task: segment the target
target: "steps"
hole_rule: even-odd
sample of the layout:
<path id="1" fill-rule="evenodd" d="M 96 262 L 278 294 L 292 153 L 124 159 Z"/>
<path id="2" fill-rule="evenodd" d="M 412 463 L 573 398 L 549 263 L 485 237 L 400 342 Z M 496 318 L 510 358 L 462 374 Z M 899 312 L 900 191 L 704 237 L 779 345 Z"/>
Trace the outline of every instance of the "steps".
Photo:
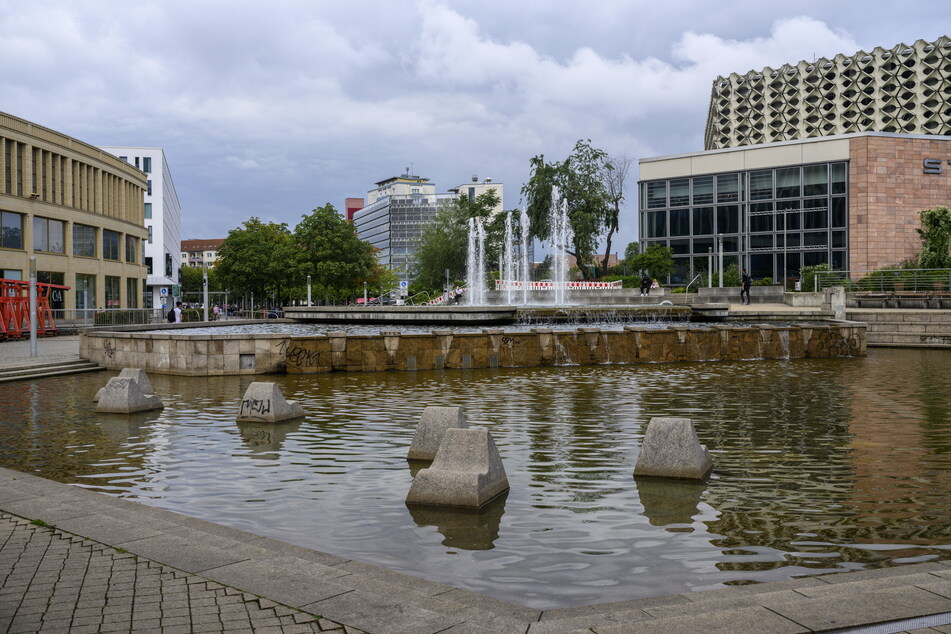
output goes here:
<path id="1" fill-rule="evenodd" d="M 871 347 L 888 347 L 951 348 L 951 310 L 879 309 L 857 309 L 849 308 L 846 317 L 851 321 L 859 321 L 867 323 L 867 345 Z"/>
<path id="2" fill-rule="evenodd" d="M 29 362 L 0 366 L 0 384 L 18 380 L 53 377 L 84 372 L 96 371 L 104 369 L 98 365 L 75 356 L 52 360 Z"/>

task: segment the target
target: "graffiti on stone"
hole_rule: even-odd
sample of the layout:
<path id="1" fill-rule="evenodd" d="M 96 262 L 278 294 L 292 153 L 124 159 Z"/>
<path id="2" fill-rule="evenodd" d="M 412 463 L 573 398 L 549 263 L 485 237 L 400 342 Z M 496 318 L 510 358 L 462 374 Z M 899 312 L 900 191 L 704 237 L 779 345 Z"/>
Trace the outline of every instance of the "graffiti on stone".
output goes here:
<path id="1" fill-rule="evenodd" d="M 115 349 L 111 341 L 107 339 L 103 341 L 103 348 L 105 355 L 111 359 L 113 359 L 115 355 Z"/>
<path id="2" fill-rule="evenodd" d="M 321 354 L 320 352 L 308 350 L 299 344 L 292 344 L 288 341 L 283 341 L 278 345 L 279 349 L 285 356 L 286 363 L 298 367 L 310 367 L 319 365 Z"/>
<path id="3" fill-rule="evenodd" d="M 242 401 L 240 413 L 241 416 L 247 416 L 256 414 L 261 415 L 271 412 L 271 399 L 244 399 Z"/>

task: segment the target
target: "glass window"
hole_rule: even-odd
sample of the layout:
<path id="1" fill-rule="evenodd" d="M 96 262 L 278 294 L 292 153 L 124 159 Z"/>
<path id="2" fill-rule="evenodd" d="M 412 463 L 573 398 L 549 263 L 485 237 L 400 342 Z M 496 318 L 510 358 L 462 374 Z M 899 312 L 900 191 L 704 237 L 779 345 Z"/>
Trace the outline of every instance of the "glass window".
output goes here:
<path id="1" fill-rule="evenodd" d="M 144 259 L 145 265 L 147 269 L 148 275 L 152 275 L 153 273 L 153 265 L 152 258 L 150 257 L 145 257 Z"/>
<path id="2" fill-rule="evenodd" d="M 800 174 L 798 166 L 793 168 L 784 168 L 776 170 L 776 198 L 787 198 L 800 197 Z"/>
<path id="3" fill-rule="evenodd" d="M 739 201 L 738 174 L 722 174 L 717 176 L 717 203 L 732 202 Z"/>
<path id="4" fill-rule="evenodd" d="M 832 231 L 832 248 L 844 248 L 847 246 L 846 239 L 846 231 Z"/>
<path id="5" fill-rule="evenodd" d="M 800 209 L 800 202 L 798 201 L 783 201 L 777 204 L 777 210 L 783 213 L 785 217 L 785 224 L 787 229 L 801 229 L 799 207 Z"/>
<path id="6" fill-rule="evenodd" d="M 120 258 L 120 233 L 104 229 L 102 233 L 103 238 L 102 259 L 114 260 L 118 261 Z"/>
<path id="7" fill-rule="evenodd" d="M 711 204 L 714 202 L 713 195 L 713 177 L 711 176 L 693 178 L 693 205 L 702 205 Z"/>
<path id="8" fill-rule="evenodd" d="M 148 180 L 147 181 L 147 192 L 146 192 L 148 195 L 152 195 L 152 180 L 150 179 Z"/>
<path id="9" fill-rule="evenodd" d="M 797 247 L 801 246 L 801 234 L 797 232 L 798 233 L 786 233 L 786 247 Z"/>
<path id="10" fill-rule="evenodd" d="M 831 166 L 831 194 L 846 194 L 847 168 L 846 163 L 833 163 Z"/>
<path id="11" fill-rule="evenodd" d="M 693 241 L 693 252 L 696 254 L 706 255 L 711 251 L 715 249 L 714 239 L 711 236 L 706 238 L 695 238 Z"/>
<path id="12" fill-rule="evenodd" d="M 828 252 L 823 250 L 817 251 L 808 251 L 803 254 L 803 267 L 815 266 L 828 263 Z"/>
<path id="13" fill-rule="evenodd" d="M 782 214 L 775 214 L 774 217 L 775 231 L 782 231 L 785 226 L 785 216 Z"/>
<path id="14" fill-rule="evenodd" d="M 647 208 L 661 208 L 666 207 L 667 181 L 656 181 L 647 183 Z"/>
<path id="15" fill-rule="evenodd" d="M 811 200 L 805 202 L 803 212 L 803 229 L 819 229 L 828 227 L 828 209 L 826 205 L 826 200 Z"/>
<path id="16" fill-rule="evenodd" d="M 670 247 L 674 254 L 690 254 L 690 239 L 678 239 L 676 240 L 670 240 Z"/>
<path id="17" fill-rule="evenodd" d="M 804 232 L 803 237 L 803 246 L 827 246 L 828 242 L 828 235 L 826 231 L 813 231 L 811 232 Z"/>
<path id="18" fill-rule="evenodd" d="M 96 257 L 96 228 L 89 226 L 78 224 L 73 224 L 73 256 Z"/>
<path id="19" fill-rule="evenodd" d="M 770 202 L 766 203 L 750 203 L 750 214 L 756 213 L 771 212 L 774 210 L 774 203 Z"/>
<path id="20" fill-rule="evenodd" d="M 832 266 L 831 264 L 833 270 L 847 270 L 846 263 L 846 251 L 833 251 L 832 254 Z"/>
<path id="21" fill-rule="evenodd" d="M 700 207 L 692 209 L 693 217 L 693 231 L 694 235 L 706 235 L 714 233 L 713 211 L 713 207 Z"/>
<path id="22" fill-rule="evenodd" d="M 63 242 L 64 230 L 64 223 L 61 221 L 37 217 L 33 217 L 33 249 L 36 251 L 56 253 L 65 253 L 65 247 Z"/>
<path id="23" fill-rule="evenodd" d="M 138 280 L 130 277 L 126 279 L 127 285 L 127 308 L 138 308 L 138 291 L 139 287 Z"/>
<path id="24" fill-rule="evenodd" d="M 153 242 L 153 229 L 151 225 L 147 226 L 148 235 L 147 242 L 150 244 L 154 243 Z"/>
<path id="25" fill-rule="evenodd" d="M 135 237 L 127 234 L 125 237 L 125 261 L 131 263 L 137 263 L 138 247 L 138 239 Z"/>
<path id="26" fill-rule="evenodd" d="M 686 236 L 690 235 L 690 209 L 677 209 L 670 211 L 670 236 Z"/>
<path id="27" fill-rule="evenodd" d="M 670 206 L 672 207 L 689 205 L 690 201 L 689 196 L 689 179 L 676 179 L 670 181 Z"/>
<path id="28" fill-rule="evenodd" d="M 647 238 L 666 237 L 666 212 L 663 211 L 647 212 Z"/>
<path id="29" fill-rule="evenodd" d="M 773 234 L 764 234 L 762 235 L 756 235 L 750 236 L 750 249 L 763 248 L 773 248 Z"/>
<path id="30" fill-rule="evenodd" d="M 151 173 L 152 169 L 151 164 L 151 157 L 143 157 L 142 170 L 147 173 Z"/>
<path id="31" fill-rule="evenodd" d="M 836 197 L 831 199 L 831 218 L 833 227 L 847 227 L 846 198 L 842 197 Z"/>
<path id="32" fill-rule="evenodd" d="M 717 207 L 717 224 L 716 229 L 717 233 L 739 233 L 739 205 L 730 205 Z"/>
<path id="33" fill-rule="evenodd" d="M 766 277 L 771 277 L 774 275 L 773 264 L 773 254 L 763 253 L 750 255 L 749 261 L 750 269 L 750 273 L 753 278 L 758 279 Z"/>
<path id="34" fill-rule="evenodd" d="M 96 276 L 91 274 L 76 274 L 76 283 L 75 287 L 76 297 L 76 305 L 78 309 L 84 309 L 95 308 L 97 303 L 96 298 Z"/>
<path id="35" fill-rule="evenodd" d="M 151 219 L 152 217 L 152 203 L 144 203 L 144 218 L 147 219 Z"/>
<path id="36" fill-rule="evenodd" d="M 23 215 L 16 213 L 3 211 L 5 212 L 0 212 L 0 247 L 12 249 L 23 249 Z"/>
<path id="37" fill-rule="evenodd" d="M 765 232 L 773 230 L 773 216 L 771 215 L 765 215 L 751 216 L 749 220 L 750 224 L 750 232 Z"/>
<path id="38" fill-rule="evenodd" d="M 769 170 L 750 172 L 749 176 L 750 182 L 750 200 L 760 200 L 773 198 L 773 172 Z"/>
<path id="39" fill-rule="evenodd" d="M 724 252 L 728 252 L 735 253 L 739 251 L 739 238 L 736 236 L 724 236 L 723 239 L 723 248 Z M 725 265 L 726 267 L 726 260 Z"/>
<path id="40" fill-rule="evenodd" d="M 803 168 L 803 196 L 813 196 L 826 195 L 828 192 L 828 170 L 826 164 L 807 166 Z"/>
<path id="41" fill-rule="evenodd" d="M 120 308 L 120 278 L 115 276 L 104 276 L 104 284 L 105 304 L 106 308 Z"/>

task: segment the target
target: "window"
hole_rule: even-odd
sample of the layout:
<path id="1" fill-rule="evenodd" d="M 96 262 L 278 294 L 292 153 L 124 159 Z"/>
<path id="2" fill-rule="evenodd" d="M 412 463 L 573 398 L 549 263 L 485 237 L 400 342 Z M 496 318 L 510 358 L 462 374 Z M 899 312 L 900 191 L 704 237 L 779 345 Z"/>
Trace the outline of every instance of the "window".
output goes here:
<path id="1" fill-rule="evenodd" d="M 793 168 L 776 169 L 776 198 L 791 198 L 800 196 L 800 180 L 799 167 Z"/>
<path id="2" fill-rule="evenodd" d="M 667 181 L 659 181 L 657 182 L 651 182 L 647 183 L 647 208 L 661 208 L 666 206 Z"/>
<path id="3" fill-rule="evenodd" d="M 750 200 L 760 200 L 773 198 L 773 174 L 770 169 L 765 171 L 757 171 L 751 172 L 749 176 L 750 182 Z"/>
<path id="4" fill-rule="evenodd" d="M 120 308 L 120 278 L 115 276 L 105 276 L 104 281 L 105 308 Z"/>
<path id="5" fill-rule="evenodd" d="M 134 157 L 134 166 L 137 168 L 141 167 L 140 166 L 140 158 L 138 157 Z"/>
<path id="6" fill-rule="evenodd" d="M 689 179 L 677 179 L 670 181 L 670 206 L 672 207 L 689 205 Z"/>
<path id="7" fill-rule="evenodd" d="M 846 199 L 843 197 L 836 197 L 831 199 L 832 206 L 832 227 L 847 227 L 846 204 Z"/>
<path id="8" fill-rule="evenodd" d="M 154 243 L 153 242 L 153 229 L 151 225 L 150 224 L 147 228 L 148 233 L 147 242 L 150 244 Z"/>
<path id="9" fill-rule="evenodd" d="M 842 194 L 846 193 L 846 188 L 847 172 L 845 163 L 835 163 L 831 165 L 831 194 Z"/>
<path id="10" fill-rule="evenodd" d="M 717 177 L 717 203 L 732 202 L 739 201 L 738 174 L 722 174 Z"/>
<path id="11" fill-rule="evenodd" d="M 147 173 L 151 173 L 152 169 L 151 162 L 151 157 L 143 157 L 142 162 L 143 160 L 142 170 Z"/>
<path id="12" fill-rule="evenodd" d="M 677 209 L 670 211 L 670 236 L 686 236 L 690 235 L 690 209 Z"/>
<path id="13" fill-rule="evenodd" d="M 120 233 L 104 229 L 102 233 L 102 255 L 103 259 L 119 261 L 120 257 Z"/>
<path id="14" fill-rule="evenodd" d="M 73 224 L 73 256 L 96 257 L 96 228 L 89 226 L 78 224 Z"/>
<path id="15" fill-rule="evenodd" d="M 803 196 L 813 196 L 826 195 L 828 192 L 828 182 L 827 165 L 817 165 L 807 166 L 803 168 Z"/>
<path id="16" fill-rule="evenodd" d="M 138 308 L 138 289 L 139 287 L 138 280 L 130 277 L 126 279 L 127 285 L 127 308 Z"/>
<path id="17" fill-rule="evenodd" d="M 739 207 L 735 205 L 717 207 L 717 233 L 739 233 Z"/>
<path id="18" fill-rule="evenodd" d="M 127 234 L 125 237 L 125 261 L 131 263 L 137 263 L 138 247 L 138 240 L 136 237 Z"/>
<path id="19" fill-rule="evenodd" d="M 33 250 L 54 253 L 65 253 L 64 236 L 64 223 L 61 221 L 38 217 L 34 217 L 33 222 Z"/>
<path id="20" fill-rule="evenodd" d="M 152 180 L 148 178 L 147 183 L 147 193 L 148 195 L 152 195 Z"/>
<path id="21" fill-rule="evenodd" d="M 656 211 L 646 213 L 647 221 L 647 237 L 651 238 L 662 237 L 666 237 L 666 212 L 662 211 Z"/>
<path id="22" fill-rule="evenodd" d="M 763 234 L 761 235 L 755 235 L 750 237 L 750 249 L 767 248 L 773 248 L 773 234 Z"/>
<path id="23" fill-rule="evenodd" d="M 96 276 L 91 274 L 76 274 L 76 283 L 75 287 L 76 297 L 76 305 L 78 309 L 84 309 L 95 308 L 97 303 L 96 298 Z"/>
<path id="24" fill-rule="evenodd" d="M 713 207 L 699 207 L 693 209 L 693 233 L 697 235 L 714 234 L 713 211 Z"/>
<path id="25" fill-rule="evenodd" d="M 713 176 L 693 178 L 693 205 L 704 205 L 713 203 Z"/>
<path id="26" fill-rule="evenodd" d="M 144 203 L 144 218 L 147 219 L 151 219 L 152 217 L 152 203 Z"/>
<path id="27" fill-rule="evenodd" d="M 145 257 L 144 259 L 145 265 L 147 268 L 148 275 L 152 275 L 153 273 L 153 267 L 152 258 L 150 257 Z"/>
<path id="28" fill-rule="evenodd" d="M 768 232 L 773 230 L 773 217 L 770 213 L 769 215 L 764 215 L 752 216 L 749 218 L 750 226 L 750 232 Z"/>
<path id="29" fill-rule="evenodd" d="M 16 213 L 3 211 L 5 212 L 0 212 L 0 247 L 12 249 L 23 249 L 23 215 Z"/>
<path id="30" fill-rule="evenodd" d="M 172 257 L 170 253 L 165 253 L 165 277 L 172 278 L 173 270 L 173 266 Z"/>

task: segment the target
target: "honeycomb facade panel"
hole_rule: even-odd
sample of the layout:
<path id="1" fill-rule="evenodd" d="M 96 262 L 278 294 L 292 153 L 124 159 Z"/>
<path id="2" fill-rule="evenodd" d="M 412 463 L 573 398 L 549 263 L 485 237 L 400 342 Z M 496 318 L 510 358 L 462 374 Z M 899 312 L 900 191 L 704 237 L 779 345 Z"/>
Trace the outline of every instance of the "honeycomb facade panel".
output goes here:
<path id="1" fill-rule="evenodd" d="M 705 149 L 712 150 L 868 131 L 913 134 L 951 135 L 951 38 L 944 36 L 932 42 L 920 40 L 911 45 L 900 44 L 888 49 L 877 47 L 871 51 L 807 61 L 717 78 L 713 83 L 705 133 Z"/>

